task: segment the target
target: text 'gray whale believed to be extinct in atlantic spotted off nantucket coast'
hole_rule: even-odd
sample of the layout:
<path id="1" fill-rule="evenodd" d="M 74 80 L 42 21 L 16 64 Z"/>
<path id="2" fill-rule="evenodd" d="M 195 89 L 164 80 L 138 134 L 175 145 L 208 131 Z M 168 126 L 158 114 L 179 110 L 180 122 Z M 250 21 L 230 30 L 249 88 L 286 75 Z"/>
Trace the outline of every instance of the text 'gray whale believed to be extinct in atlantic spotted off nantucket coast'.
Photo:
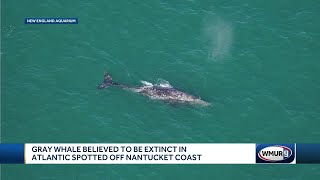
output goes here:
<path id="1" fill-rule="evenodd" d="M 151 83 L 145 81 L 141 81 L 143 85 L 144 86 L 141 86 L 135 87 L 117 83 L 112 80 L 112 78 L 109 73 L 105 73 L 103 82 L 98 86 L 98 89 L 103 89 L 111 86 L 120 87 L 120 88 L 130 90 L 137 93 L 147 96 L 152 99 L 160 100 L 172 103 L 181 103 L 196 104 L 206 106 L 210 105 L 210 103 L 206 102 L 195 96 L 179 90 L 170 86 L 169 84 L 163 84 L 155 85 Z"/>

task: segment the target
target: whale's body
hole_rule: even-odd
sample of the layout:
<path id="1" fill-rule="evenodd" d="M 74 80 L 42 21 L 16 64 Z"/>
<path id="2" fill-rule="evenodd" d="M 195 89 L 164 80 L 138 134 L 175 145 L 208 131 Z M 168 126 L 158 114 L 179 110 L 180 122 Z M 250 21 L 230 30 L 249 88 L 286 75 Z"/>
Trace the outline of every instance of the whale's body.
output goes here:
<path id="1" fill-rule="evenodd" d="M 145 85 L 140 87 L 128 88 L 128 89 L 141 94 L 148 97 L 152 99 L 160 100 L 168 102 L 177 103 L 188 103 L 205 105 L 209 105 L 210 104 L 206 102 L 195 96 L 172 87 L 168 84 L 163 85 L 163 84 L 158 85 L 154 85 L 148 82 L 144 81 L 141 82 Z"/>
<path id="2" fill-rule="evenodd" d="M 132 91 L 148 97 L 152 99 L 159 100 L 172 103 L 182 103 L 197 104 L 201 105 L 206 106 L 210 105 L 210 103 L 204 101 L 199 97 L 197 97 L 188 93 L 184 92 L 173 87 L 168 83 L 155 84 L 155 85 L 149 82 L 143 81 L 140 82 L 144 85 L 134 87 L 121 84 L 113 82 L 111 78 L 107 81 L 104 81 L 98 88 L 100 89 L 105 88 L 111 85 Z M 110 84 L 105 84 L 108 83 Z"/>

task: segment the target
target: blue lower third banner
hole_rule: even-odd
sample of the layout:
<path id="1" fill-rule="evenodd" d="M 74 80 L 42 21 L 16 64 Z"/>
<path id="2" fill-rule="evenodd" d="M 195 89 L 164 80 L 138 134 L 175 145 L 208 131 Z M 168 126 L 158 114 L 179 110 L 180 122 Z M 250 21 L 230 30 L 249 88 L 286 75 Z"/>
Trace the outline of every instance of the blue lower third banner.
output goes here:
<path id="1" fill-rule="evenodd" d="M 0 144 L 0 163 L 3 164 L 12 164 L 10 163 L 17 164 L 21 164 L 25 163 L 24 160 L 24 152 L 25 152 L 24 148 L 24 144 Z"/>
<path id="2" fill-rule="evenodd" d="M 296 160 L 297 164 L 309 164 L 320 163 L 320 144 L 297 144 L 296 147 L 297 154 L 296 156 Z"/>
<path id="3" fill-rule="evenodd" d="M 0 163 L 5 164 L 11 163 L 18 164 L 271 164 L 297 164 L 320 163 L 320 144 L 266 144 L 244 143 L 134 143 L 130 144 L 122 143 L 110 143 L 106 144 L 102 143 L 83 143 L 79 144 L 75 143 L 56 143 L 52 144 L 46 143 L 36 143 L 34 144 L 29 143 L 25 144 L 0 144 Z"/>
<path id="4" fill-rule="evenodd" d="M 25 24 L 78 24 L 78 18 L 25 18 Z"/>

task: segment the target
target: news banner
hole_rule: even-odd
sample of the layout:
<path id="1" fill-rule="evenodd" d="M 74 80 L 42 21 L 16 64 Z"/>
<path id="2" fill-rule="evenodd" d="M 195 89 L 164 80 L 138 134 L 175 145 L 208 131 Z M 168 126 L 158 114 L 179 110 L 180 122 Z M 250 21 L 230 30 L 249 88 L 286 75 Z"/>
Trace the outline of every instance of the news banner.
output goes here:
<path id="1" fill-rule="evenodd" d="M 320 144 L 266 144 L 244 143 L 207 143 L 171 144 L 173 143 L 146 144 L 138 143 L 132 144 L 118 143 L 120 144 L 84 143 L 79 144 L 71 143 L 57 143 L 53 144 L 45 143 L 25 144 L 0 144 L 0 163 L 3 164 L 271 164 L 299 164 L 320 163 Z"/>

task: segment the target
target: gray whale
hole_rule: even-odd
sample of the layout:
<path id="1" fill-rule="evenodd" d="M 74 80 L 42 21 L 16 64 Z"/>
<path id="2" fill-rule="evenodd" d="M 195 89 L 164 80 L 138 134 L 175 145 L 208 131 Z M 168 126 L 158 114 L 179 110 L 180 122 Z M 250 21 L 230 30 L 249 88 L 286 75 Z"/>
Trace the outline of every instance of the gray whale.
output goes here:
<path id="1" fill-rule="evenodd" d="M 182 91 L 170 86 L 170 84 L 153 84 L 149 82 L 143 81 L 140 82 L 144 85 L 140 86 L 130 86 L 118 83 L 113 81 L 111 76 L 107 73 L 105 73 L 103 82 L 96 88 L 100 89 L 104 89 L 107 88 L 111 86 L 119 87 L 123 89 L 129 90 L 143 95 L 148 97 L 152 99 L 159 100 L 172 103 L 181 103 L 196 104 L 206 106 L 210 105 L 211 104 L 203 100 L 201 100 L 201 98 Z"/>

